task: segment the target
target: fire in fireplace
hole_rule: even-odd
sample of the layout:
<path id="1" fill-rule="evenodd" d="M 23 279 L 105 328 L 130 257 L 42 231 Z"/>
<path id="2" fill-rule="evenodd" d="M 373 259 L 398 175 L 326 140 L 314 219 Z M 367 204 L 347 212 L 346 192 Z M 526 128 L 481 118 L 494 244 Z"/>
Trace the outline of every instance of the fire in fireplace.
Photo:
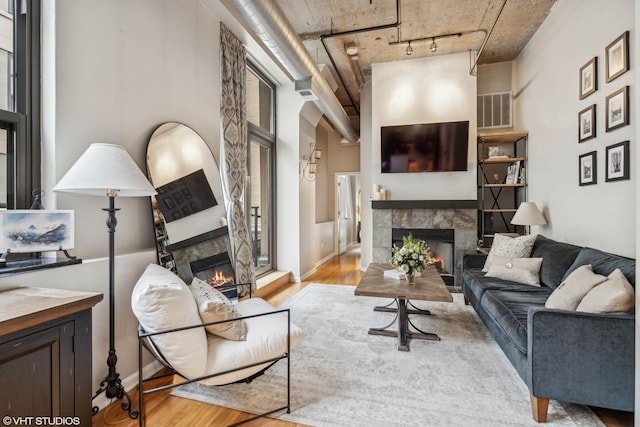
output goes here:
<path id="1" fill-rule="evenodd" d="M 190 262 L 190 268 L 193 276 L 198 278 L 206 282 L 224 294 L 229 298 L 237 298 L 238 294 L 235 285 L 235 280 L 233 268 L 229 256 L 227 252 L 218 254 Z"/>
<path id="2" fill-rule="evenodd" d="M 436 259 L 435 266 L 447 286 L 454 286 L 455 234 L 454 229 L 426 229 L 392 228 L 392 244 L 401 247 L 403 244 L 403 237 L 407 236 L 410 234 L 415 238 L 425 241 L 431 250 L 432 256 Z"/>

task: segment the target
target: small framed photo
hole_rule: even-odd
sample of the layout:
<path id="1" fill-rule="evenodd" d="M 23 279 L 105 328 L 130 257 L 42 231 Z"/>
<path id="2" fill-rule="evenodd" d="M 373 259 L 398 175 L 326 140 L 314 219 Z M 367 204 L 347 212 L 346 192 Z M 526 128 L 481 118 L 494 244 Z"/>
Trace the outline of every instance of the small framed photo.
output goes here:
<path id="1" fill-rule="evenodd" d="M 596 112 L 595 114 L 596 105 L 594 104 L 579 112 L 579 142 L 581 143 L 585 141 L 596 137 Z"/>
<path id="2" fill-rule="evenodd" d="M 629 124 L 629 98 L 628 96 L 629 86 L 625 86 L 609 95 L 606 98 L 605 104 L 606 108 L 606 131 L 608 132 L 615 129 Z"/>
<path id="3" fill-rule="evenodd" d="M 584 65 L 580 68 L 579 75 L 580 88 L 579 89 L 580 100 L 585 98 L 597 90 L 597 57 L 594 57 Z"/>
<path id="4" fill-rule="evenodd" d="M 626 72 L 629 68 L 629 31 L 626 31 L 618 37 L 605 48 L 605 63 L 606 83 L 610 82 Z"/>
<path id="5" fill-rule="evenodd" d="M 597 183 L 597 151 L 591 151 L 593 152 L 586 153 L 579 156 L 579 185 L 581 186 L 592 185 Z"/>
<path id="6" fill-rule="evenodd" d="M 606 147 L 606 177 L 605 181 L 608 182 L 622 180 L 628 180 L 629 178 L 630 161 L 629 156 L 629 141 L 624 141 L 619 143 Z"/>

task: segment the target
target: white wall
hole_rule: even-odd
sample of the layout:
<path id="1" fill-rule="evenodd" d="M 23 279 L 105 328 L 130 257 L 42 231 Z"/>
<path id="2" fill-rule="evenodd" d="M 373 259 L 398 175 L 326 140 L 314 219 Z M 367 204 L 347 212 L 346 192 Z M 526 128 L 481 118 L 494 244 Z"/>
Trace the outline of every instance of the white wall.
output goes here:
<path id="1" fill-rule="evenodd" d="M 548 226 L 534 227 L 533 231 L 558 240 L 634 257 L 636 252 L 635 232 L 636 228 L 636 140 L 637 118 L 636 87 L 637 47 L 635 43 L 634 0 L 617 0 L 608 2 L 605 8 L 600 0 L 561 0 L 514 63 L 514 112 L 517 129 L 529 130 L 529 200 L 536 202 L 544 212 L 549 222 Z M 607 45 L 626 30 L 631 30 L 630 71 L 609 83 L 605 83 L 604 52 Z M 609 145 L 631 139 L 631 180 L 605 183 L 605 148 Z M 631 125 L 605 133 L 605 96 L 626 85 L 630 85 L 630 101 Z M 594 56 L 598 56 L 598 91 L 583 100 L 578 99 L 578 69 Z M 592 104 L 596 104 L 597 138 L 578 144 L 577 116 L 579 111 Z M 578 155 L 597 150 L 597 185 L 578 187 Z"/>
<path id="2" fill-rule="evenodd" d="M 372 64 L 372 156 L 370 160 L 373 183 L 379 184 L 390 192 L 391 198 L 397 200 L 426 200 L 477 199 L 476 184 L 476 77 L 469 75 L 469 55 L 465 53 L 429 58 L 376 64 Z M 380 169 L 380 126 L 443 122 L 464 120 L 470 121 L 469 137 L 468 172 L 452 172 L 397 174 L 381 174 Z"/>
<path id="3" fill-rule="evenodd" d="M 71 252 L 84 260 L 83 264 L 1 279 L 0 283 L 102 292 L 106 298 L 93 309 L 93 390 L 97 390 L 106 373 L 106 356 L 108 344 L 108 287 L 106 214 L 101 209 L 108 206 L 106 199 L 52 193 L 51 188 L 91 143 L 103 141 L 124 145 L 143 171 L 147 140 L 157 125 L 169 121 L 183 122 L 200 134 L 219 160 L 220 108 L 219 34 L 220 18 L 247 45 L 252 57 L 257 59 L 279 87 L 279 96 L 293 89 L 286 76 L 247 34 L 218 0 L 109 0 L 65 0 L 43 2 L 43 186 L 46 192 L 45 206 L 49 208 L 74 209 L 76 213 L 76 249 Z M 134 385 L 137 369 L 137 325 L 130 308 L 131 290 L 145 267 L 156 260 L 150 205 L 147 198 L 119 198 L 115 203 L 119 207 L 116 237 L 116 346 L 118 357 L 118 370 L 127 388 Z M 297 163 L 297 148 L 290 153 L 291 140 L 298 141 L 297 127 L 294 138 L 288 138 L 285 121 L 280 123 L 286 143 L 278 147 L 283 160 L 292 159 Z M 283 166 L 278 172 L 278 180 L 291 180 Z M 294 187 L 297 194 L 297 170 L 291 167 Z M 289 201 L 284 197 L 277 199 L 279 203 Z M 280 115 L 286 121 L 287 113 Z"/>
<path id="4" fill-rule="evenodd" d="M 372 244 L 371 205 L 369 201 L 373 184 L 379 184 L 387 190 L 390 200 L 445 200 L 450 199 L 473 200 L 477 199 L 476 182 L 476 98 L 477 94 L 476 77 L 469 75 L 469 55 L 465 53 L 432 58 L 372 64 L 371 98 L 369 102 L 366 86 L 362 93 L 362 116 L 361 171 L 363 204 L 362 215 L 362 245 L 361 266 L 366 268 L 372 258 Z M 453 121 L 470 121 L 469 136 L 468 172 L 412 173 L 408 174 L 381 174 L 380 155 L 380 126 Z M 368 108 L 372 111 L 369 125 Z"/>

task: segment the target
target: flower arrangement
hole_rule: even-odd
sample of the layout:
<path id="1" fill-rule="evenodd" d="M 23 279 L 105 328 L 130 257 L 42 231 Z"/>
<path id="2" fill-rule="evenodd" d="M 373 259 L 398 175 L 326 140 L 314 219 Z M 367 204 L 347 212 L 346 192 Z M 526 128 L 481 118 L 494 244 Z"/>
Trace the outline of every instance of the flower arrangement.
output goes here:
<path id="1" fill-rule="evenodd" d="M 415 274 L 434 262 L 429 248 L 424 241 L 415 238 L 411 234 L 403 237 L 403 246 L 399 247 L 394 244 L 392 251 L 391 265 L 406 275 L 407 279 L 411 282 Z"/>

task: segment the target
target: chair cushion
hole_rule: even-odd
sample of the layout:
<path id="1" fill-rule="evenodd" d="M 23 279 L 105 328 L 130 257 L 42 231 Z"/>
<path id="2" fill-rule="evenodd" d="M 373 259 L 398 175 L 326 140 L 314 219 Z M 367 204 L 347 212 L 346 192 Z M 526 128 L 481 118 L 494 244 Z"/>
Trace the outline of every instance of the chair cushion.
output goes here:
<path id="1" fill-rule="evenodd" d="M 133 289 L 131 300 L 132 309 L 139 322 L 147 332 L 158 332 L 169 329 L 201 324 L 198 308 L 192 294 L 187 286 L 180 278 L 170 271 L 158 265 L 151 264 L 145 270 Z M 182 375 L 188 378 L 194 378 L 202 375 L 205 371 L 207 355 L 207 340 L 204 328 L 196 328 L 152 337 L 152 340 L 169 364 Z"/>
<path id="2" fill-rule="evenodd" d="M 272 315 L 262 316 L 246 319 L 247 327 L 246 341 L 233 341 L 209 334 L 207 339 L 209 348 L 206 364 L 206 371 L 207 375 L 232 369 L 280 356 L 287 352 L 287 316 L 285 312 Z M 203 385 L 223 385 L 244 379 L 264 369 L 269 364 L 260 364 L 260 365 L 200 381 Z M 242 316 L 248 316 L 277 310 L 267 302 L 258 297 L 238 302 L 235 306 Z M 292 322 L 290 328 L 291 333 L 290 346 L 292 348 L 303 340 L 304 332 Z"/>
<path id="3" fill-rule="evenodd" d="M 581 301 L 588 292 L 594 287 L 607 280 L 608 277 L 593 273 L 591 264 L 587 264 L 579 267 L 570 274 L 551 294 L 545 304 L 546 308 L 569 310 L 576 310 Z"/>
<path id="4" fill-rule="evenodd" d="M 190 289 L 196 301 L 200 317 L 203 323 L 239 318 L 240 314 L 236 309 L 234 305 L 227 297 L 212 286 L 198 278 L 194 278 L 190 286 Z M 217 335 L 223 338 L 233 340 L 245 340 L 247 329 L 245 320 L 210 325 L 205 327 L 206 331 L 212 334 Z"/>

